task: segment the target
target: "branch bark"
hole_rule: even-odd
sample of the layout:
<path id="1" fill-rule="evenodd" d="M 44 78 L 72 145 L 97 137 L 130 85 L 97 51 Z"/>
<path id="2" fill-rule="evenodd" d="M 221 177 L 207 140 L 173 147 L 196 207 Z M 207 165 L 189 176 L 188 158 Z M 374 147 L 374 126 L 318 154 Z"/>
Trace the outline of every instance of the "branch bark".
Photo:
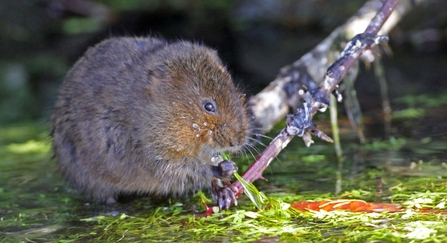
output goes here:
<path id="1" fill-rule="evenodd" d="M 382 0 L 370 0 L 352 17 L 343 25 L 334 30 L 331 34 L 318 45 L 298 60 L 291 64 L 282 68 L 275 80 L 271 82 L 269 86 L 250 99 L 249 105 L 255 121 L 255 126 L 260 133 L 267 133 L 276 123 L 284 118 L 290 109 L 294 110 L 305 100 L 304 86 L 309 90 L 315 89 L 323 80 L 323 75 L 333 60 L 339 55 L 340 51 L 333 50 L 334 43 L 341 43 L 338 49 L 343 48 L 343 44 L 367 28 L 369 23 L 382 6 Z M 373 28 L 379 28 L 379 35 L 386 35 L 398 22 L 402 17 L 417 5 L 425 1 L 423 0 L 401 0 L 399 4 L 383 26 L 380 29 L 378 25 Z M 354 79 L 357 75 L 355 70 L 351 69 Z"/>
<path id="2" fill-rule="evenodd" d="M 369 49 L 372 45 L 383 43 L 389 39 L 384 36 L 378 36 L 377 34 L 398 4 L 400 0 L 386 0 L 381 7 L 376 9 L 376 14 L 365 28 L 365 32 L 357 35 L 348 43 L 338 59 L 329 67 L 325 73 L 324 80 L 317 86 L 314 78 L 320 74 L 324 73 L 325 60 L 319 60 L 318 72 L 311 75 L 310 68 L 307 68 L 310 60 L 316 60 L 316 53 L 328 53 L 331 45 L 327 42 L 333 42 L 337 36 L 341 34 L 340 27 L 312 51 L 293 64 L 282 69 L 277 79 L 264 91 L 257 95 L 254 99 L 270 95 L 281 96 L 288 101 L 277 107 L 284 107 L 286 108 L 276 109 L 280 115 L 288 109 L 287 105 L 293 105 L 290 101 L 297 102 L 296 94 L 300 95 L 300 98 L 305 100 L 295 114 L 287 116 L 287 125 L 273 140 L 251 167 L 241 177 L 250 183 L 262 177 L 262 172 L 279 153 L 283 149 L 284 149 L 295 135 L 302 136 L 307 146 L 313 142 L 310 135 L 316 135 L 325 140 L 331 142 L 330 138 L 316 128 L 311 119 L 318 110 L 324 110 L 329 104 L 329 95 L 336 89 L 338 84 L 344 76 L 365 50 Z M 237 196 L 243 192 L 243 186 L 237 181 L 231 185 L 237 190 Z M 267 110 L 270 105 L 264 106 L 259 106 L 260 110 L 264 110 L 267 114 L 262 116 L 271 121 L 279 118 L 269 119 Z M 359 10 L 360 15 L 366 9 L 371 10 L 370 4 L 378 1 L 369 1 L 363 8 Z M 261 101 L 268 102 L 272 100 L 263 97 Z M 290 69 L 293 70 L 293 75 L 284 75 L 284 73 L 290 74 Z M 265 123 L 264 130 L 272 125 Z M 293 91 L 289 95 L 286 91 Z M 352 20 L 347 22 L 352 24 Z M 324 57 L 320 55 L 320 59 Z"/>

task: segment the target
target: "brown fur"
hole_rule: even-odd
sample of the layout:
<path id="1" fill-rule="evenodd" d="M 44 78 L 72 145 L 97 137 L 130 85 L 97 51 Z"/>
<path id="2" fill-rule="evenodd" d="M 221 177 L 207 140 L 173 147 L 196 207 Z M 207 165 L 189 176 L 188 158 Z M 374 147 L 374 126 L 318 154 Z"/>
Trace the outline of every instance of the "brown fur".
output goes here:
<path id="1" fill-rule="evenodd" d="M 113 202 L 120 193 L 144 192 L 161 195 L 176 195 L 201 188 L 210 188 L 213 177 L 210 158 L 223 150 L 238 151 L 247 143 L 247 136 L 250 128 L 243 95 L 237 90 L 227 70 L 222 64 L 215 51 L 203 46 L 181 41 L 170 44 L 162 40 L 153 38 L 111 38 L 100 43 L 87 51 L 68 73 L 62 85 L 51 119 L 54 153 L 61 171 L 68 181 L 86 196 L 101 202 Z M 203 104 L 207 99 L 216 103 L 215 115 L 206 111 Z"/>

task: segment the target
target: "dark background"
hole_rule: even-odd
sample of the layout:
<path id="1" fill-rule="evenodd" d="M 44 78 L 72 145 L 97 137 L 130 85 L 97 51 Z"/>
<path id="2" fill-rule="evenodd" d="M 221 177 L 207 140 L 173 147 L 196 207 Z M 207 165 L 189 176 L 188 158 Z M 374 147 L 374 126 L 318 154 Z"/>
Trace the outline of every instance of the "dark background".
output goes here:
<path id="1" fill-rule="evenodd" d="M 316 45 L 334 29 L 342 24 L 364 4 L 364 0 L 337 1 L 325 0 L 306 0 L 302 1 L 280 0 L 226 0 L 222 1 L 176 0 L 132 0 L 128 1 L 108 0 L 86 1 L 82 0 L 1 0 L 0 8 L 0 124 L 34 121 L 45 122 L 48 118 L 60 84 L 66 72 L 88 47 L 110 36 L 158 36 L 171 40 L 184 39 L 203 43 L 216 49 L 233 74 L 237 82 L 242 83 L 248 93 L 256 93 L 274 79 L 280 68 L 295 61 Z M 392 56 L 383 55 L 391 98 L 411 94 L 436 92 L 446 88 L 445 71 L 447 67 L 447 1 L 431 0 L 418 6 L 409 13 L 390 34 L 390 45 L 393 52 Z M 362 73 L 356 84 L 359 99 L 364 110 L 380 107 L 380 95 L 378 83 L 370 70 Z"/>

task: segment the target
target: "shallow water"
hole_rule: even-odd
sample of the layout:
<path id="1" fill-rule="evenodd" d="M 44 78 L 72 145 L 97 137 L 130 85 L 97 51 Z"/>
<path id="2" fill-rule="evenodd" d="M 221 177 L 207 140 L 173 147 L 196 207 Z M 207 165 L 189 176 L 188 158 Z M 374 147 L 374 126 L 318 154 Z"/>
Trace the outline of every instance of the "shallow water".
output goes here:
<path id="1" fill-rule="evenodd" d="M 309 200 L 328 197 L 335 199 L 339 196 L 334 194 L 338 170 L 341 176 L 341 197 L 346 196 L 343 192 L 361 190 L 376 192 L 378 176 L 384 182 L 382 195 L 372 194 L 364 195 L 362 199 L 369 201 L 374 200 L 387 201 L 391 193 L 386 189 L 402 183 L 411 183 L 412 178 L 425 178 L 436 183 L 442 182 L 447 175 L 447 134 L 436 127 L 443 126 L 443 111 L 447 106 L 426 109 L 426 114 L 422 117 L 404 121 L 394 120 L 395 124 L 400 124 L 396 136 L 388 139 L 369 137 L 369 141 L 365 146 L 360 145 L 345 119 L 341 117 L 342 143 L 344 157 L 342 166 L 338 165 L 332 145 L 318 140 L 309 148 L 305 148 L 301 139 L 295 138 L 263 174 L 269 181 L 260 181 L 256 184 L 260 190 L 269 195 L 276 196 L 289 195 L 285 198 L 299 198 Z M 135 199 L 113 206 L 105 206 L 90 204 L 69 188 L 59 175 L 50 154 L 50 140 L 47 136 L 48 130 L 44 125 L 25 124 L 2 127 L 0 134 L 0 231 L 1 242 L 10 242 L 87 241 L 102 241 L 101 231 L 91 229 L 100 223 L 94 221 L 104 215 L 117 218 L 122 214 L 150 219 L 153 209 L 160 206 L 169 208 L 175 200 L 155 203 L 146 198 Z M 140 238 L 135 235 L 121 238 L 123 242 L 138 241 L 151 235 L 149 240 L 158 241 L 176 241 L 189 238 L 179 231 L 173 232 L 170 238 L 153 236 L 157 232 L 146 232 L 145 237 Z M 182 199 L 180 209 L 185 214 L 203 212 L 196 200 Z M 214 241 L 228 241 L 208 231 L 209 236 L 202 238 Z M 336 237 L 342 233 L 334 226 L 325 233 Z M 240 203 L 243 207 L 252 204 L 242 195 Z M 317 123 L 324 129 L 329 125 L 322 117 Z M 245 170 L 249 162 L 243 160 L 240 164 L 240 172 Z M 372 133 L 367 129 L 375 125 L 366 123 L 366 133 Z M 163 229 L 169 229 L 169 223 Z"/>

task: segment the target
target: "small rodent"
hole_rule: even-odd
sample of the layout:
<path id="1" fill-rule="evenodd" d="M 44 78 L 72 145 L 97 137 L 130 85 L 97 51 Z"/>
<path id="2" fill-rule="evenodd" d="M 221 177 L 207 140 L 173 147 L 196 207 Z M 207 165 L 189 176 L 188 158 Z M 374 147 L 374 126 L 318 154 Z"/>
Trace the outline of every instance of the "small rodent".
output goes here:
<path id="1" fill-rule="evenodd" d="M 210 188 L 220 207 L 226 208 L 236 200 L 232 189 L 222 184 L 220 179 L 226 180 L 238 169 L 232 161 L 214 161 L 219 153 L 225 151 L 238 152 L 247 144 L 251 126 L 244 95 L 236 88 L 230 75 L 215 51 L 202 45 L 181 41 L 171 43 L 157 38 L 141 38 L 119 37 L 108 39 L 89 49 L 67 74 L 61 87 L 51 118 L 53 148 L 60 170 L 66 179 L 85 196 L 99 202 L 114 203 L 119 195 L 134 193 L 147 193 L 155 195 L 177 195 L 203 188 Z"/>

